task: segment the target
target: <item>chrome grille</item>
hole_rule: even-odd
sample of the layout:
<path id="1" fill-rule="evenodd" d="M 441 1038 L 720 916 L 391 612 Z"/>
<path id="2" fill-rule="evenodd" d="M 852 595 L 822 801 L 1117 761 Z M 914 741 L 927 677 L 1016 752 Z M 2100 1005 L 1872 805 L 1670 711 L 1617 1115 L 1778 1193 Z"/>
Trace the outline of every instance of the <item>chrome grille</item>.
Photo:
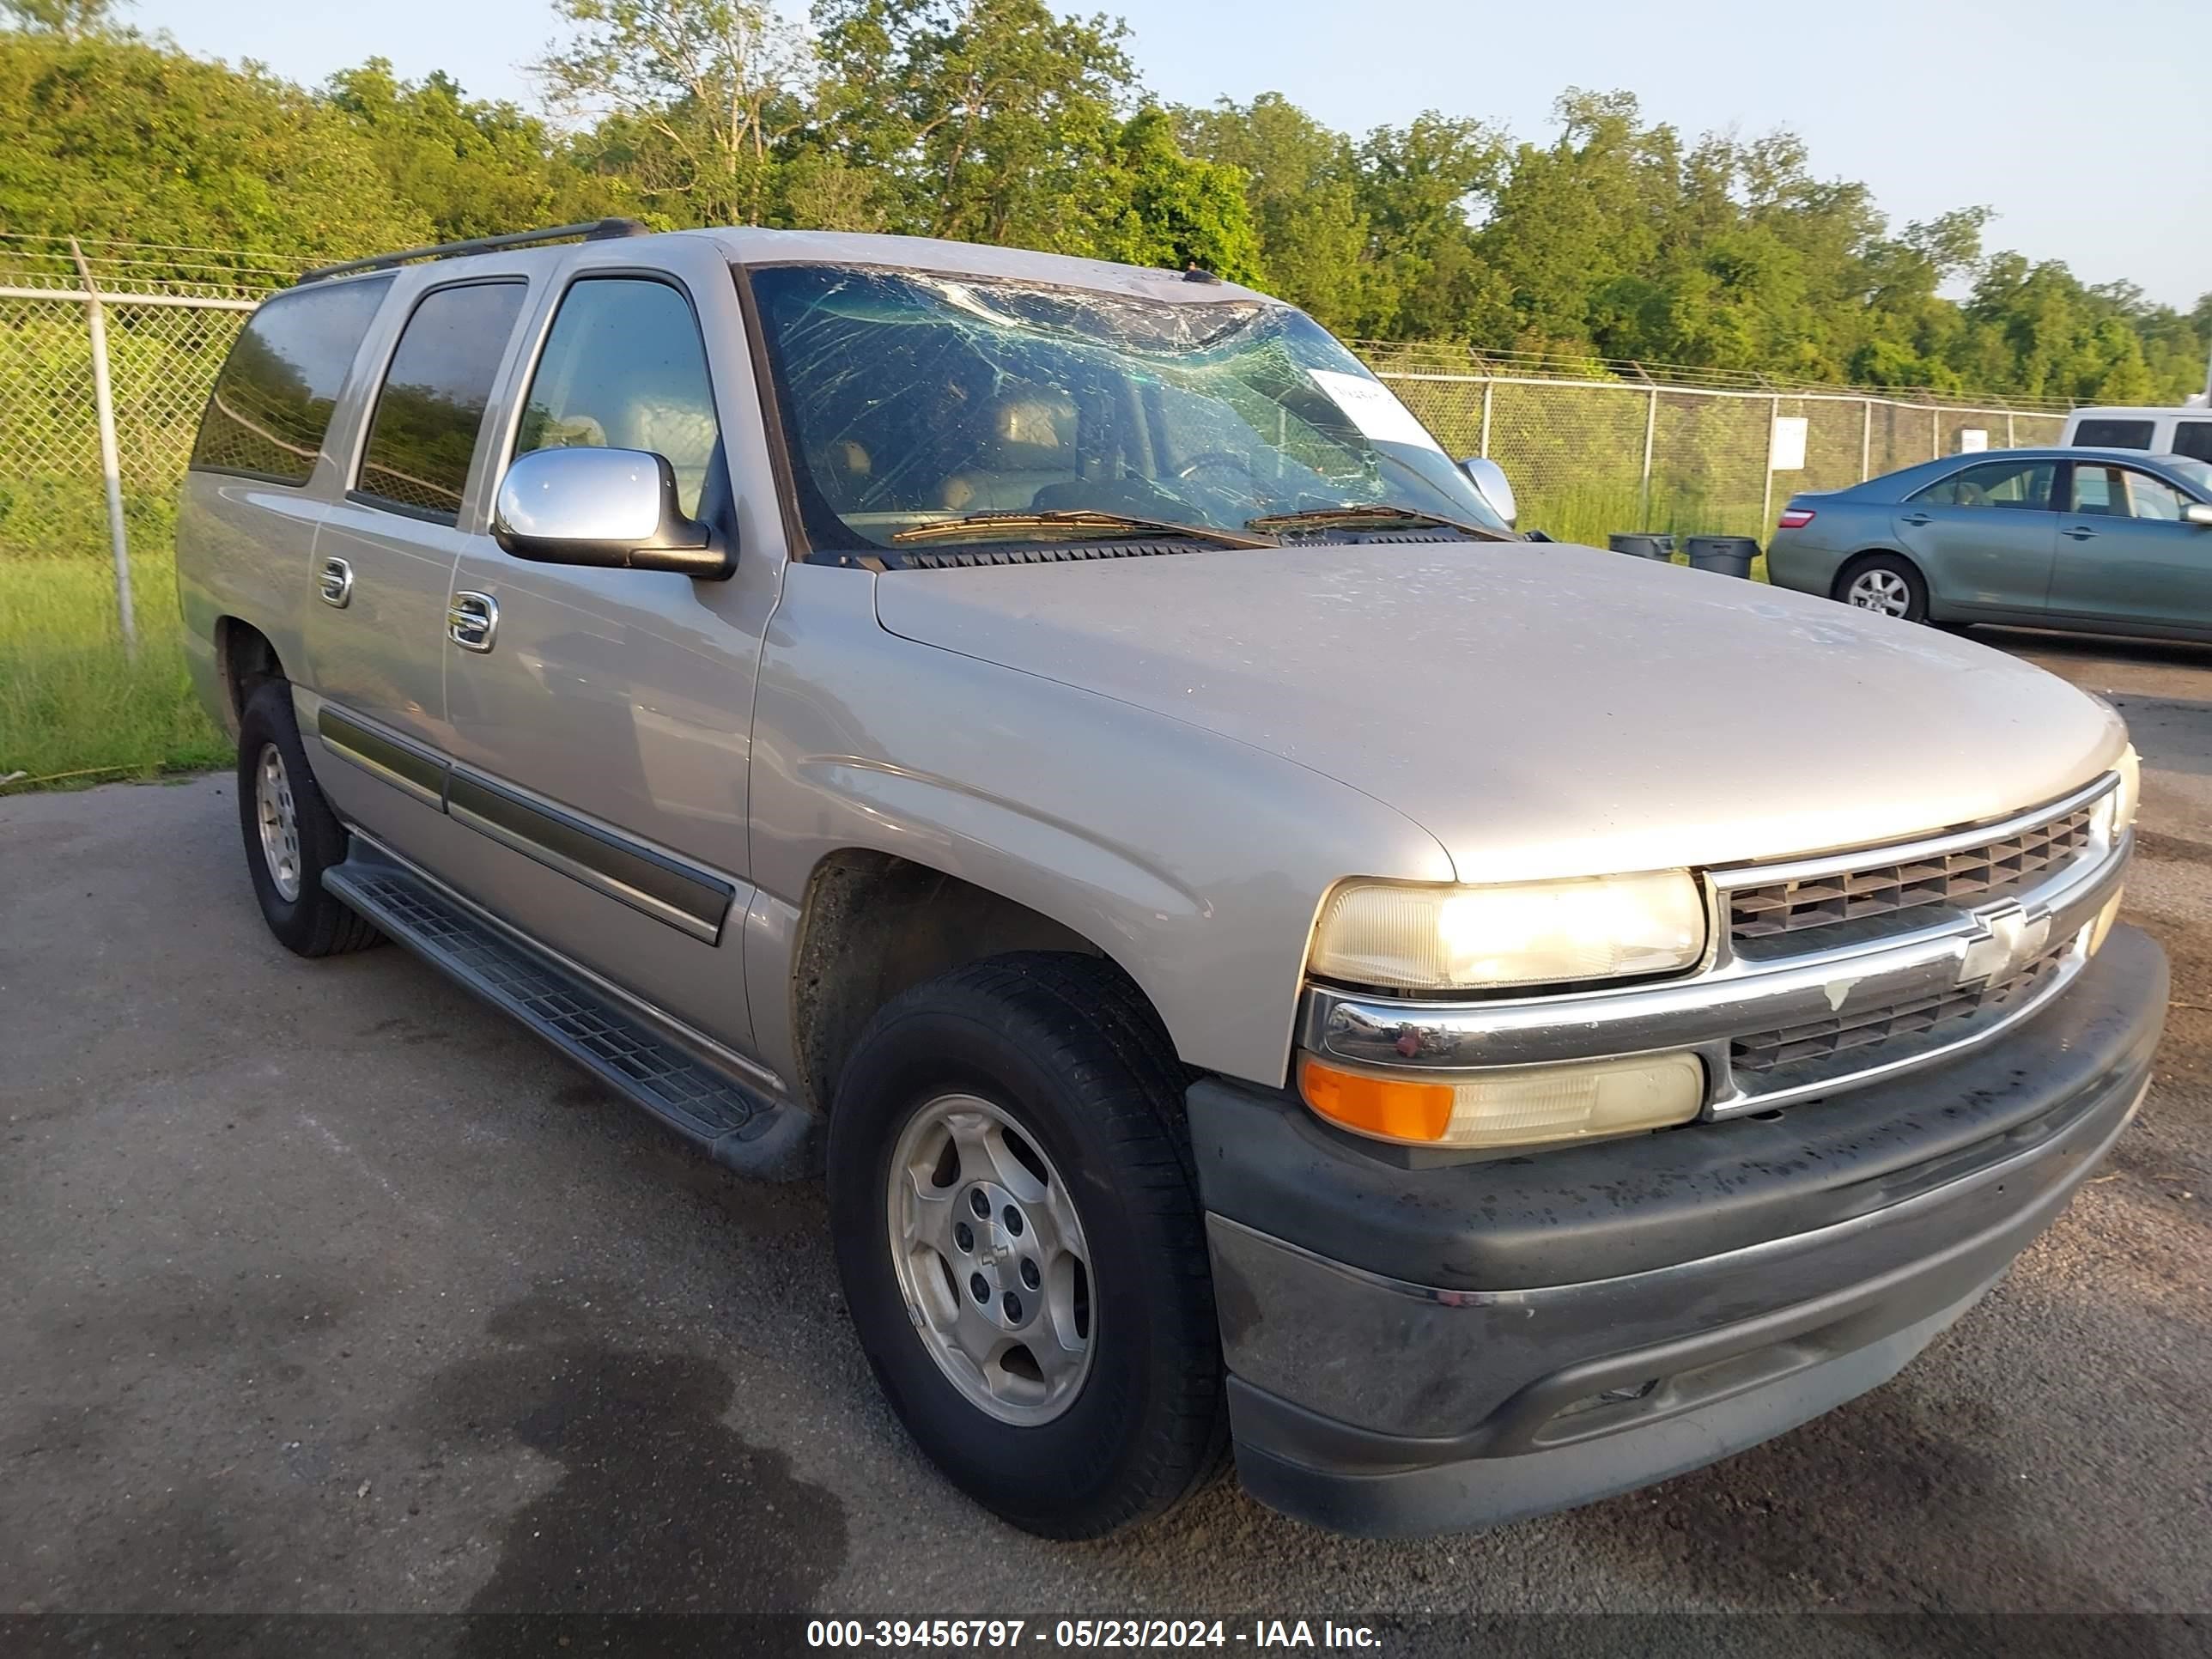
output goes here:
<path id="1" fill-rule="evenodd" d="M 2007 896 L 2045 873 L 2071 862 L 2091 846 L 2094 803 L 2030 828 L 1983 843 L 1922 859 L 1872 863 L 1842 872 L 1732 889 L 1728 895 L 1731 939 L 1738 944 L 1893 915 L 1930 905 L 1967 909 Z"/>
<path id="2" fill-rule="evenodd" d="M 1988 981 L 1869 1009 L 1850 1011 L 1828 1018 L 1739 1036 L 1730 1042 L 1730 1062 L 1737 1073 L 1762 1073 L 1826 1060 L 1851 1050 L 1929 1031 L 1940 1026 L 2028 1001 L 2057 975 L 2073 943 L 2070 939 L 2002 980 Z"/>

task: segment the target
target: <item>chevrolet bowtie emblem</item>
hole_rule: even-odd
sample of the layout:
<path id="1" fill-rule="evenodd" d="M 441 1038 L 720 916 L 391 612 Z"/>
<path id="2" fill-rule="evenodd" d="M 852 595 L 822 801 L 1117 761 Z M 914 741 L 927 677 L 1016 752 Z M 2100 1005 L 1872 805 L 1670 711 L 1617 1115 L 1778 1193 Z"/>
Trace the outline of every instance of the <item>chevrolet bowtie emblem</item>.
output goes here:
<path id="1" fill-rule="evenodd" d="M 1957 981 L 1960 986 L 2005 978 L 2044 952 L 2051 929 L 2051 918 L 2047 914 L 2031 920 L 2018 904 L 1977 913 L 1974 918 L 1984 932 L 1968 944 L 1960 963 Z"/>

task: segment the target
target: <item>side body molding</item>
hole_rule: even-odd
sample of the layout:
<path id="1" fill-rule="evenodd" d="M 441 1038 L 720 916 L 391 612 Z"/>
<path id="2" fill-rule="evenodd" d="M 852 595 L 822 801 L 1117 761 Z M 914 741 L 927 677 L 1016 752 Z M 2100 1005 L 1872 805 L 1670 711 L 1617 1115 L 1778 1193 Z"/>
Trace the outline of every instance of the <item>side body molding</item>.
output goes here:
<path id="1" fill-rule="evenodd" d="M 717 945 L 738 889 L 731 879 L 523 793 L 323 702 L 316 711 L 315 728 L 326 750 L 465 826 L 705 944 Z"/>

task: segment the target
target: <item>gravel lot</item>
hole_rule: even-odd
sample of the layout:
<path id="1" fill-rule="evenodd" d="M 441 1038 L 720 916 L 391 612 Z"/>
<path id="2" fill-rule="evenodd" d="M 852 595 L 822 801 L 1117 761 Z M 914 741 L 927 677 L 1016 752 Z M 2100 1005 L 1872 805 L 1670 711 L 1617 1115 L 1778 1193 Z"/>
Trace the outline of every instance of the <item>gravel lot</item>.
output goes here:
<path id="1" fill-rule="evenodd" d="M 876 1393 L 843 1321 L 818 1188 L 756 1186 L 714 1169 L 399 949 L 303 965 L 264 933 L 244 878 L 228 779 L 0 800 L 0 1612 L 814 1611 L 841 1615 L 1504 1613 L 1540 1609 L 2202 1610 L 2212 1606 L 2212 647 L 2111 647 L 2015 635 L 2000 640 L 2119 703 L 2147 759 L 2145 837 L 2128 908 L 2172 953 L 2176 997 L 2155 1089 L 2112 1162 L 2001 1288 L 1893 1384 L 1767 1447 L 1650 1492 L 1487 1534 L 1411 1545 L 1340 1541 L 1272 1516 L 1227 1484 L 1139 1536 L 1097 1547 L 1049 1546 L 1005 1529 L 951 1493 L 909 1448 Z"/>

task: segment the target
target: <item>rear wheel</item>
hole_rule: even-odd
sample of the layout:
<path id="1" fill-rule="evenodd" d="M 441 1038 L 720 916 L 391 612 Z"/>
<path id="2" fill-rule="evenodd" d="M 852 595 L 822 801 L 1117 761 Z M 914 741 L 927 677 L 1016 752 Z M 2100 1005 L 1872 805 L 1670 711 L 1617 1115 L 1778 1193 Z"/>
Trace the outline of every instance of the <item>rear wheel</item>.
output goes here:
<path id="1" fill-rule="evenodd" d="M 885 1006 L 860 1038 L 839 1081 L 828 1144 L 828 1187 L 841 1275 L 860 1340 L 886 1396 L 910 1434 L 957 1486 L 1016 1526 L 1048 1537 L 1092 1538 L 1166 1511 L 1220 1468 L 1226 1443 L 1222 1370 L 1203 1225 L 1181 1112 L 1182 1073 L 1164 1034 L 1130 981 L 1100 958 L 1041 951 L 992 958 L 911 989 Z"/>
<path id="2" fill-rule="evenodd" d="M 1838 578 L 1834 596 L 1847 605 L 1917 623 L 1927 620 L 1927 592 L 1924 580 L 1911 562 L 1896 555 L 1875 554 L 1853 562 Z"/>
<path id="3" fill-rule="evenodd" d="M 265 921 L 278 940 L 298 955 L 313 957 L 347 952 L 377 943 L 380 937 L 369 923 L 322 888 L 322 872 L 344 860 L 349 838 L 315 783 L 298 731 L 289 682 L 272 679 L 259 684 L 250 696 L 240 715 L 237 780 L 240 822 L 249 872 Z"/>

